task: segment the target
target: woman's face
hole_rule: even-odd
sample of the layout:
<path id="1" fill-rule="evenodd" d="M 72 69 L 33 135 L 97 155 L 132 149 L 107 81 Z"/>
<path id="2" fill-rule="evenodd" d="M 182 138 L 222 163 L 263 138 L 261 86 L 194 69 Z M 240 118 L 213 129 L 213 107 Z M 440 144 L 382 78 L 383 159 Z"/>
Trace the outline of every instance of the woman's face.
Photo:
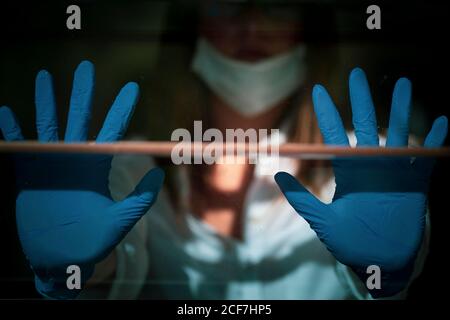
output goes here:
<path id="1" fill-rule="evenodd" d="M 234 59 L 249 62 L 255 62 L 262 59 L 285 52 L 294 47 L 302 40 L 301 34 L 302 26 L 298 7 L 296 8 L 291 5 L 270 4 L 248 5 L 240 3 L 217 1 L 205 1 L 201 9 L 202 20 L 200 27 L 200 34 L 205 37 L 220 51 L 227 56 Z"/>

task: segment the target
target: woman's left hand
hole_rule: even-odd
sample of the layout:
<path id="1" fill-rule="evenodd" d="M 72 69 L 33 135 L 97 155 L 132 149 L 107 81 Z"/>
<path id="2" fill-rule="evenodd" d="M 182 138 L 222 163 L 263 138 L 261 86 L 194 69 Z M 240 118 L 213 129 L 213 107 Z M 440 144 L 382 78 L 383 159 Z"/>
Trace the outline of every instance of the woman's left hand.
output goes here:
<path id="1" fill-rule="evenodd" d="M 337 260 L 353 269 L 364 283 L 369 275 L 366 268 L 371 265 L 379 266 L 381 273 L 381 288 L 368 290 L 373 297 L 391 296 L 405 289 L 412 273 L 415 260 L 421 244 L 425 228 L 428 184 L 435 160 L 430 158 L 410 158 L 384 157 L 358 158 L 342 157 L 332 161 L 336 183 L 336 190 L 331 204 L 324 204 L 310 193 L 289 174 L 280 171 L 274 178 L 291 205 L 310 225 Z M 379 146 L 379 140 L 375 112 L 366 76 L 361 69 L 354 69 L 350 75 L 349 84 L 354 127 L 357 140 L 357 147 Z M 408 145 L 411 86 L 409 79 L 402 78 L 397 81 L 393 95 L 386 147 L 404 147 Z M 326 90 L 321 85 L 316 85 L 313 90 L 313 103 L 321 132 L 327 145 L 349 146 L 349 142 L 339 114 Z M 447 132 L 447 118 L 443 116 L 436 119 L 424 143 L 424 147 L 440 147 L 444 142 Z"/>

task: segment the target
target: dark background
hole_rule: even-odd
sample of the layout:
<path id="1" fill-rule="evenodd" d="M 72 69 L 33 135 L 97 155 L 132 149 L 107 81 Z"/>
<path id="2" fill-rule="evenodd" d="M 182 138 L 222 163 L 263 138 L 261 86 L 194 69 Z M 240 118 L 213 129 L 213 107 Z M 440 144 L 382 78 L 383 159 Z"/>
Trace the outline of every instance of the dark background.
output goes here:
<path id="1" fill-rule="evenodd" d="M 37 1 L 28 3 L 16 1 L 10 3 L 2 2 L 0 6 L 0 105 L 9 105 L 18 116 L 25 137 L 35 139 L 34 116 L 34 78 L 39 69 L 46 68 L 54 77 L 60 121 L 60 128 L 64 129 L 73 71 L 81 60 L 90 59 L 96 66 L 96 86 L 92 132 L 96 132 L 109 106 L 119 88 L 129 80 L 146 84 L 146 79 L 156 68 L 159 46 L 190 44 L 197 31 L 190 21 L 191 7 L 183 1 Z M 343 92 L 347 90 L 347 76 L 352 67 L 361 66 L 367 71 L 377 106 L 388 106 L 393 86 L 398 77 L 407 75 L 413 82 L 414 115 L 424 120 L 424 125 L 412 124 L 412 130 L 418 135 L 423 136 L 434 118 L 443 114 L 450 118 L 447 96 L 449 90 L 448 79 L 450 59 L 448 46 L 450 5 L 442 1 L 361 1 L 305 1 L 318 7 L 316 28 L 311 41 L 332 41 L 342 49 L 338 68 Z M 0 298 L 39 298 L 34 289 L 31 272 L 23 256 L 15 227 L 13 168 L 7 156 L 0 155 Z M 448 160 L 440 159 L 434 172 L 430 193 L 430 203 L 432 234 L 430 253 L 424 271 L 410 289 L 409 299 L 434 299 L 440 296 L 439 289 L 448 286 L 446 264 L 448 240 L 448 185 L 449 177 Z M 69 4 L 79 4 L 82 12 L 82 30 L 66 30 L 66 9 Z M 382 30 L 371 30 L 366 29 L 366 9 L 369 4 L 379 4 L 382 14 Z M 337 16 L 336 38 L 330 39 L 324 36 L 329 33 L 321 28 L 321 9 L 331 11 Z M 164 20 L 160 16 L 169 11 L 181 19 Z M 137 106 L 148 106 L 144 87 L 143 100 Z M 347 104 L 345 97 L 341 104 Z"/>

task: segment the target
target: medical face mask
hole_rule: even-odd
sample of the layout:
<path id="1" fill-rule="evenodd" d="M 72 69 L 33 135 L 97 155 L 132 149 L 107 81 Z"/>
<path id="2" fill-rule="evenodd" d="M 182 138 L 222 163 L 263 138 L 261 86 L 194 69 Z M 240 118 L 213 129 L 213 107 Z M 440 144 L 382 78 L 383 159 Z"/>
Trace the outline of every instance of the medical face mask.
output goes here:
<path id="1" fill-rule="evenodd" d="M 304 62 L 305 46 L 300 45 L 288 52 L 253 63 L 244 62 L 226 57 L 216 49 L 203 38 L 199 38 L 192 66 L 193 71 L 198 74 L 210 89 L 236 111 L 246 116 L 253 116 L 263 113 L 290 95 L 304 82 L 306 75 L 306 70 Z"/>

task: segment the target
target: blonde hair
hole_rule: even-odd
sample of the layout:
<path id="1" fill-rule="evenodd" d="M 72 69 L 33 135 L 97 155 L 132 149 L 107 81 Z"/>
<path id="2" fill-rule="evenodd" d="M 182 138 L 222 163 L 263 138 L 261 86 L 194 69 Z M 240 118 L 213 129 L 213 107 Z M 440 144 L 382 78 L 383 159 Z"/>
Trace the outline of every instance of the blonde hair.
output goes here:
<path id="1" fill-rule="evenodd" d="M 209 121 L 208 90 L 200 80 L 189 70 L 193 49 L 180 45 L 170 45 L 165 48 L 153 77 L 143 85 L 143 98 L 137 111 L 130 129 L 131 134 L 143 135 L 150 140 L 170 140 L 172 131 L 179 128 L 192 129 L 194 120 L 202 120 L 207 127 Z M 289 117 L 297 117 L 289 133 L 288 141 L 302 143 L 322 143 L 322 138 L 314 113 L 311 98 L 312 83 L 329 82 L 332 73 L 331 62 L 329 58 L 330 50 L 325 50 L 322 45 L 308 48 L 307 63 L 310 75 L 307 83 L 298 90 L 297 99 L 291 99 L 295 103 L 284 110 L 282 121 Z M 329 177 L 331 173 L 327 162 L 320 160 L 300 160 L 297 178 L 306 186 L 310 187 L 311 191 L 317 194 L 324 183 Z M 177 188 L 177 168 L 167 159 L 157 159 L 158 164 L 166 171 L 167 178 L 166 184 L 173 201 L 177 204 L 179 200 Z"/>

